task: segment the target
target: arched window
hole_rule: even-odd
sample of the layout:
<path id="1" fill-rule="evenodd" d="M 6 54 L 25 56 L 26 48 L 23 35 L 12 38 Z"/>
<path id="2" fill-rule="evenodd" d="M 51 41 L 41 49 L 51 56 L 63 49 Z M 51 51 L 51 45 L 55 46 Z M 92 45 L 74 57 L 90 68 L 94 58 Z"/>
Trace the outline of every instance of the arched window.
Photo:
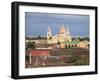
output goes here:
<path id="1" fill-rule="evenodd" d="M 71 46 L 74 47 L 74 45 Z"/>
<path id="2" fill-rule="evenodd" d="M 67 44 L 66 46 L 65 44 L 65 48 L 68 48 Z"/>
<path id="3" fill-rule="evenodd" d="M 72 46 L 68 45 L 69 48 Z"/>
<path id="4" fill-rule="evenodd" d="M 77 47 L 77 44 L 75 44 L 75 47 Z"/>

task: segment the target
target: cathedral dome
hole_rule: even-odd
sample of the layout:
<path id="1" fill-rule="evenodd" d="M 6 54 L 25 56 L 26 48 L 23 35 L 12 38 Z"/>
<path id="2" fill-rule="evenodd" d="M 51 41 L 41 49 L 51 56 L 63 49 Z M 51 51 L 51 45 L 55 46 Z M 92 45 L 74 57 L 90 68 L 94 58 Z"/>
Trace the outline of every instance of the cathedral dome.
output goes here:
<path id="1" fill-rule="evenodd" d="M 61 35 L 61 33 L 65 33 L 66 31 L 64 25 L 62 25 L 59 32 Z"/>

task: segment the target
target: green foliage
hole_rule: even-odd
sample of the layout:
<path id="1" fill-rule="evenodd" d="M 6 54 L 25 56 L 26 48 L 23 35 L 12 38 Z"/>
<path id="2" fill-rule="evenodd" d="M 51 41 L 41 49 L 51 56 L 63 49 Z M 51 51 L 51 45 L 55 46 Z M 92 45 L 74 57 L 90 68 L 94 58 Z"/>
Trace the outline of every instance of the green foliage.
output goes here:
<path id="1" fill-rule="evenodd" d="M 39 38 L 41 38 L 40 34 L 38 37 Z"/>
<path id="2" fill-rule="evenodd" d="M 26 49 L 35 49 L 36 47 L 35 42 L 30 42 L 26 43 Z"/>
<path id="3" fill-rule="evenodd" d="M 87 65 L 88 63 L 87 59 L 86 61 L 85 58 L 78 56 L 72 56 L 71 60 L 70 61 L 70 62 L 75 64 L 76 65 Z"/>
<path id="4" fill-rule="evenodd" d="M 89 41 L 89 38 L 87 37 L 82 38 L 78 37 L 77 39 L 80 41 Z"/>
<path id="5" fill-rule="evenodd" d="M 58 64 L 64 64 L 66 62 L 62 61 L 59 61 Z"/>

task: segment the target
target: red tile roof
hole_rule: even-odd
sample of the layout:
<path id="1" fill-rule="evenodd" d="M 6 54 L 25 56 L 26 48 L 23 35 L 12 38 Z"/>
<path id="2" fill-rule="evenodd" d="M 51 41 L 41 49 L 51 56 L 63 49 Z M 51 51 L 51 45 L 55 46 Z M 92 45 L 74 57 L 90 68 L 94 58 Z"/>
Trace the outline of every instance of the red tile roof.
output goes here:
<path id="1" fill-rule="evenodd" d="M 50 51 L 48 50 L 32 50 L 31 53 L 33 56 L 36 55 L 49 55 Z"/>

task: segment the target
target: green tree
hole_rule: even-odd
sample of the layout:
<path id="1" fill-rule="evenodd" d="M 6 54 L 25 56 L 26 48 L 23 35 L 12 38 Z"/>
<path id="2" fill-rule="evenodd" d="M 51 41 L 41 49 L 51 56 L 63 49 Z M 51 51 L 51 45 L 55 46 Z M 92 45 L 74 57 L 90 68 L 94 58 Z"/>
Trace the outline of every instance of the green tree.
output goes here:
<path id="1" fill-rule="evenodd" d="M 87 65 L 88 64 L 88 60 L 85 59 L 85 58 L 75 55 L 77 56 L 73 55 L 70 60 L 71 63 L 75 63 L 75 65 Z"/>
<path id="2" fill-rule="evenodd" d="M 40 34 L 38 37 L 39 38 L 41 38 Z"/>
<path id="3" fill-rule="evenodd" d="M 36 47 L 36 46 L 35 42 L 28 42 L 26 45 L 26 49 L 35 49 Z"/>

